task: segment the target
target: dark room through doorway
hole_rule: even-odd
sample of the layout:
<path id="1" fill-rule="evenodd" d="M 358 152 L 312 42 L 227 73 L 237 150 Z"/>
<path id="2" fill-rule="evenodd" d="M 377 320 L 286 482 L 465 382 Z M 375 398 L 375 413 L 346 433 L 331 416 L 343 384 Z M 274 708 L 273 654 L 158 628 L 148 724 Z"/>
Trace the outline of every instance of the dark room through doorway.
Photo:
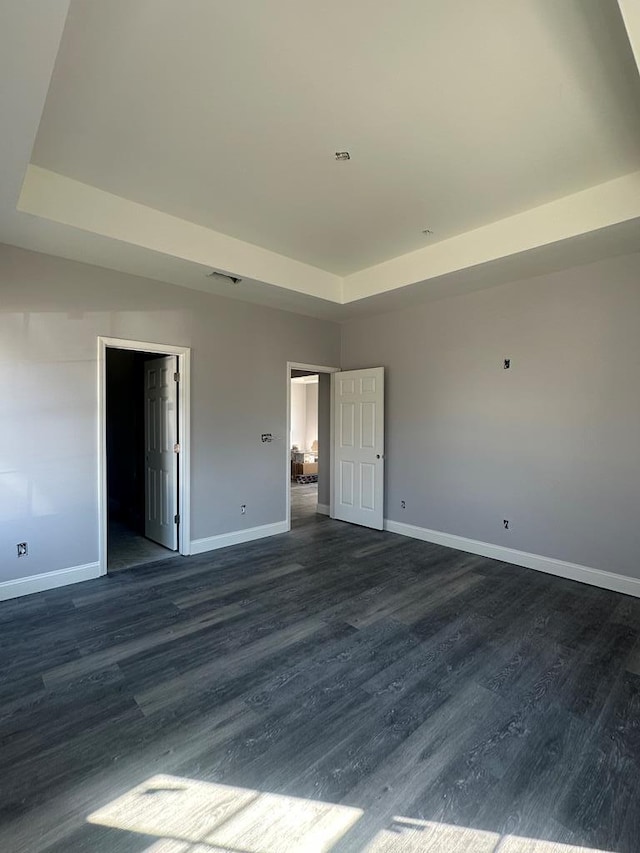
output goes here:
<path id="1" fill-rule="evenodd" d="M 178 493 L 177 464 L 172 454 L 178 451 L 178 411 L 176 389 L 169 385 L 177 380 L 177 356 L 108 347 L 106 351 L 106 462 L 107 484 L 107 571 L 111 573 L 169 557 L 177 553 Z"/>

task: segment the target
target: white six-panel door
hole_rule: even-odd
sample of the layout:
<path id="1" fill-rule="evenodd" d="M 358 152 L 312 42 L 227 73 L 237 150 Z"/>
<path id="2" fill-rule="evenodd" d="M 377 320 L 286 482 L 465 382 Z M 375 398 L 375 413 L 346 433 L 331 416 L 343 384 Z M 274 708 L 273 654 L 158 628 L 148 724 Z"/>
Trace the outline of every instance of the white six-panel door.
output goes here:
<path id="1" fill-rule="evenodd" d="M 334 518 L 378 529 L 383 529 L 384 477 L 384 368 L 378 367 L 369 369 L 338 372 L 332 375 L 334 422 Z"/>
<path id="2" fill-rule="evenodd" d="M 178 486 L 178 455 L 176 451 L 177 436 L 177 383 L 174 377 L 176 370 L 176 359 L 173 355 L 145 361 L 145 536 L 172 550 L 177 550 L 178 544 L 177 504 Z"/>

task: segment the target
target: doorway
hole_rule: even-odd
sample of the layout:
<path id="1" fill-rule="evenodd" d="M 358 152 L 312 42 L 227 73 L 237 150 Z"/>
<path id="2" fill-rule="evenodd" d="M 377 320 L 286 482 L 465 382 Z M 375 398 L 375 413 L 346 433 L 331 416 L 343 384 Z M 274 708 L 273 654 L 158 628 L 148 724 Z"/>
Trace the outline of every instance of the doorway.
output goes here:
<path id="1" fill-rule="evenodd" d="M 330 515 L 332 470 L 331 465 L 331 374 L 337 372 L 338 368 L 324 367 L 290 362 L 287 366 L 287 418 L 286 467 L 287 519 L 290 530 L 292 521 L 296 524 L 320 514 Z"/>
<path id="2" fill-rule="evenodd" d="M 100 572 L 104 574 L 189 552 L 189 409 L 189 353 L 187 349 L 133 341 L 100 338 L 98 344 L 100 419 Z"/>
<path id="3" fill-rule="evenodd" d="M 335 368 L 288 362 L 287 367 L 287 411 L 286 498 L 288 529 L 291 530 L 291 451 L 292 439 L 291 388 L 292 371 L 299 371 L 302 375 L 319 373 L 318 413 L 319 417 L 318 460 L 318 501 L 314 514 L 324 513 L 335 519 L 380 530 L 384 529 L 384 444 L 384 366 L 346 371 Z M 321 424 L 323 413 L 329 426 L 327 431 L 329 452 L 323 455 L 327 466 L 324 470 L 322 448 L 328 442 L 322 436 Z M 323 373 L 327 382 L 326 402 L 323 407 L 322 382 Z M 328 500 L 328 507 L 322 504 L 323 496 Z"/>

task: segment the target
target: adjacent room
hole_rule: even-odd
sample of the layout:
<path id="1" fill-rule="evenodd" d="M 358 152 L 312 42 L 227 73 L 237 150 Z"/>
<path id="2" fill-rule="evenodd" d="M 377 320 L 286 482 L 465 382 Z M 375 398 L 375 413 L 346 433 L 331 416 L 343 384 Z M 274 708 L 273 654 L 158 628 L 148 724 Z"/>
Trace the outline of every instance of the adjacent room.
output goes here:
<path id="1" fill-rule="evenodd" d="M 318 374 L 293 369 L 291 380 L 291 416 L 290 444 L 291 452 L 291 498 L 292 514 L 317 511 L 318 497 L 319 449 L 318 440 Z"/>
<path id="2" fill-rule="evenodd" d="M 291 465 L 290 478 L 290 515 L 292 519 L 317 514 L 330 515 L 331 471 L 331 373 L 324 370 L 291 367 L 290 373 L 289 414 L 289 441 Z"/>
<path id="3" fill-rule="evenodd" d="M 107 572 L 114 572 L 170 557 L 172 552 L 177 552 L 177 526 L 173 521 L 179 505 L 179 481 L 175 446 L 178 440 L 179 425 L 176 387 L 178 374 L 177 357 L 117 348 L 107 348 L 105 355 L 105 399 L 104 420 L 106 471 L 106 536 Z"/>
<path id="4" fill-rule="evenodd" d="M 0 5 L 0 662 L 0 851 L 11 853 L 272 853 L 316 851 L 386 853 L 639 853 L 640 837 L 640 5 L 634 0 L 401 0 L 396 3 L 277 0 L 4 0 Z"/>

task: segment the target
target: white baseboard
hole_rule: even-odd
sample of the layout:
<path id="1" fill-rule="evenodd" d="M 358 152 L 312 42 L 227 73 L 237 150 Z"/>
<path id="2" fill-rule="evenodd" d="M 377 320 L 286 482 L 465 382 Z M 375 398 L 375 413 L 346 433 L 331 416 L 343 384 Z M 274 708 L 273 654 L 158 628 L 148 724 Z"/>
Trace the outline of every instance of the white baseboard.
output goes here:
<path id="1" fill-rule="evenodd" d="M 327 505 L 318 503 L 317 506 L 317 513 L 329 516 L 330 514 L 330 507 Z"/>
<path id="2" fill-rule="evenodd" d="M 16 579 L 0 582 L 0 601 L 48 590 L 100 577 L 100 564 L 97 562 L 89 564 L 67 568 Z"/>
<path id="3" fill-rule="evenodd" d="M 640 580 L 630 577 L 585 566 L 459 536 L 390 520 L 385 520 L 385 530 L 421 540 L 536 570 L 610 590 L 634 596 L 640 597 Z"/>
<path id="4" fill-rule="evenodd" d="M 288 532 L 289 526 L 285 520 L 277 523 L 268 524 L 217 535 L 191 541 L 191 556 L 230 546 L 244 543 L 266 537 Z"/>

